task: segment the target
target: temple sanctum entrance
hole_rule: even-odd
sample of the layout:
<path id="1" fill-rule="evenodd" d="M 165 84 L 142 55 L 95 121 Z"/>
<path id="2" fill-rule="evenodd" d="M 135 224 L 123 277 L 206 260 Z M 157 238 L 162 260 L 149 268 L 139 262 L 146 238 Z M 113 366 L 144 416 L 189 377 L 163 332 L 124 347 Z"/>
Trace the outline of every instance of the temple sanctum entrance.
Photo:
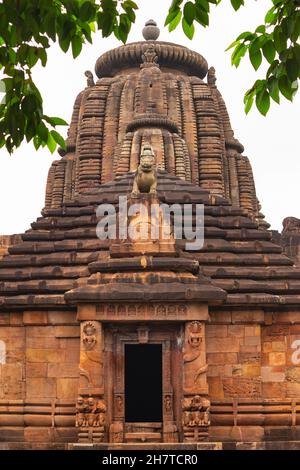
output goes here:
<path id="1" fill-rule="evenodd" d="M 125 344 L 125 423 L 146 422 L 153 422 L 162 423 L 163 418 L 162 405 L 162 344 Z"/>
<path id="2" fill-rule="evenodd" d="M 178 358 L 182 353 L 177 339 L 181 334 L 181 325 L 145 324 L 120 325 L 115 324 L 105 326 L 105 377 L 111 377 L 111 381 L 106 381 L 105 393 L 108 409 L 108 416 L 111 421 L 109 429 L 109 442 L 153 442 L 178 441 L 179 410 L 182 397 L 179 377 L 183 373 L 178 363 Z"/>

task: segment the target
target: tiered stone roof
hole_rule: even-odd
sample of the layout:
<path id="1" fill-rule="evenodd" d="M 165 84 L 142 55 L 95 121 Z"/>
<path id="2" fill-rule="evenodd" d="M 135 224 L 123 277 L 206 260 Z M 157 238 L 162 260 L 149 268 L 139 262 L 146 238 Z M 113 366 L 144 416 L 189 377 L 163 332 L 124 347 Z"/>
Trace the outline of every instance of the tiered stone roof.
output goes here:
<path id="1" fill-rule="evenodd" d="M 177 240 L 179 256 L 158 261 L 150 257 L 145 268 L 141 267 L 140 258 L 112 260 L 109 253 L 110 240 L 101 241 L 96 236 L 96 207 L 102 202 L 117 204 L 119 195 L 127 194 L 131 191 L 134 173 L 129 173 L 101 186 L 99 190 L 90 191 L 59 208 L 45 209 L 43 214 L 22 237 L 23 242 L 10 248 L 9 253 L 0 264 L 0 305 L 2 309 L 31 307 L 32 308 L 63 307 L 74 298 L 83 300 L 91 289 L 95 292 L 97 301 L 113 300 L 113 294 L 104 295 L 103 284 L 110 293 L 117 288 L 120 297 L 125 282 L 127 291 L 131 285 L 134 292 L 140 292 L 137 299 L 147 291 L 145 284 L 145 272 L 150 291 L 154 285 L 186 282 L 197 283 L 198 293 L 191 293 L 199 301 L 221 302 L 233 306 L 247 305 L 252 306 L 297 305 L 300 301 L 300 269 L 293 268 L 293 262 L 281 252 L 281 247 L 271 242 L 271 232 L 259 226 L 258 222 L 248 217 L 245 209 L 234 207 L 226 200 L 164 171 L 158 171 L 158 198 L 167 203 L 205 203 L 205 242 L 203 250 L 186 252 L 184 240 Z M 161 287 L 160 295 L 166 300 L 176 300 L 173 289 Z M 71 292 L 77 288 L 76 295 Z"/>

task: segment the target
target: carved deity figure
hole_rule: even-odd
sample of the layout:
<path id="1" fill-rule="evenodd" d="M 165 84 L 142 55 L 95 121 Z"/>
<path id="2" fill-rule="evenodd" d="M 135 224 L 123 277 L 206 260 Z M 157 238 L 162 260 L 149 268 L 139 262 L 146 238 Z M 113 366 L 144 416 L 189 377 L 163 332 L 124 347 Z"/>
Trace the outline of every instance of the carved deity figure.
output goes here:
<path id="1" fill-rule="evenodd" d="M 79 396 L 77 400 L 76 407 L 76 421 L 75 426 L 77 427 L 81 427 L 85 425 L 85 419 L 86 405 L 84 400 L 83 397 Z"/>
<path id="2" fill-rule="evenodd" d="M 206 361 L 206 357 L 204 339 L 204 331 L 205 325 L 197 321 L 186 323 L 185 342 L 183 354 L 184 366 L 184 379 L 185 377 L 184 386 L 187 393 L 203 393 L 207 387 L 206 372 L 208 367 Z"/>
<path id="3" fill-rule="evenodd" d="M 147 48 L 142 55 L 142 60 L 143 62 L 140 67 L 142 68 L 149 67 L 157 67 L 158 65 L 158 58 L 155 47 L 153 43 L 150 43 Z"/>
<path id="4" fill-rule="evenodd" d="M 210 425 L 210 401 L 206 398 L 199 395 L 195 395 L 193 396 L 184 398 L 182 405 L 183 413 L 183 426 L 192 428 L 197 427 L 206 427 Z"/>
<path id="5" fill-rule="evenodd" d="M 147 144 L 142 147 L 140 159 L 140 163 L 136 172 L 133 184 L 132 195 L 136 196 L 141 193 L 145 193 L 156 194 L 157 188 L 157 174 L 155 166 L 155 158 L 153 150 L 151 146 Z"/>
<path id="6" fill-rule="evenodd" d="M 95 333 L 96 333 L 96 328 L 93 323 L 89 322 L 85 324 L 83 328 L 83 340 L 82 340 L 86 350 L 90 350 L 93 349 L 97 341 Z"/>
<path id="7" fill-rule="evenodd" d="M 94 417 L 93 426 L 98 427 L 103 427 L 105 424 L 105 420 L 106 406 L 104 401 L 102 400 L 98 400 L 94 408 Z"/>
<path id="8" fill-rule="evenodd" d="M 76 427 L 82 427 L 80 428 L 91 427 L 89 428 L 98 427 L 104 427 L 106 419 L 106 406 L 104 400 L 100 399 L 98 400 L 93 397 L 85 397 L 79 396 L 77 400 L 76 407 Z"/>

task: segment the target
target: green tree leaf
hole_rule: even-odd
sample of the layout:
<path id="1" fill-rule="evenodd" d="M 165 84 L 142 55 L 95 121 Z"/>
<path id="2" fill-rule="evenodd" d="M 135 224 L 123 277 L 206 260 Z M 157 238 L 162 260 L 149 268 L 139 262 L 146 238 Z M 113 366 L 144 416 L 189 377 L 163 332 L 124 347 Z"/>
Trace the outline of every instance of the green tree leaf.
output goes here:
<path id="1" fill-rule="evenodd" d="M 285 50 L 287 46 L 287 41 L 286 37 L 282 31 L 281 27 L 277 26 L 276 26 L 273 33 L 274 42 L 275 48 L 279 53 Z"/>
<path id="2" fill-rule="evenodd" d="M 264 57 L 265 57 L 270 64 L 273 62 L 276 54 L 276 50 L 275 48 L 272 40 L 269 40 L 263 44 L 262 49 Z"/>
<path id="3" fill-rule="evenodd" d="M 231 3 L 233 7 L 236 11 L 243 5 L 244 5 L 244 0 L 231 0 Z"/>
<path id="4" fill-rule="evenodd" d="M 182 20 L 182 27 L 185 34 L 189 39 L 192 39 L 194 35 L 195 29 L 193 24 L 191 25 L 189 25 L 186 21 L 184 17 Z"/>
<path id="5" fill-rule="evenodd" d="M 260 113 L 264 116 L 266 115 L 269 110 L 270 106 L 270 97 L 268 93 L 265 89 L 264 89 L 257 93 L 256 98 L 256 106 Z"/>
<path id="6" fill-rule="evenodd" d="M 184 18 L 187 23 L 191 26 L 195 18 L 196 14 L 196 9 L 194 4 L 190 1 L 189 1 L 184 5 L 183 14 Z"/>
<path id="7" fill-rule="evenodd" d="M 245 106 L 244 109 L 246 114 L 248 114 L 252 107 L 254 100 L 255 93 L 253 92 L 247 92 L 244 97 L 244 102 Z"/>
<path id="8" fill-rule="evenodd" d="M 58 143 L 65 151 L 66 147 L 66 144 L 64 139 L 57 131 L 53 130 L 50 131 L 51 135 L 57 144 Z"/>
<path id="9" fill-rule="evenodd" d="M 196 13 L 195 18 L 198 23 L 205 27 L 209 25 L 209 18 L 208 13 L 201 8 L 196 5 Z"/>
<path id="10" fill-rule="evenodd" d="M 237 46 L 234 51 L 231 58 L 232 64 L 233 66 L 234 64 L 237 68 L 239 66 L 241 58 L 244 56 L 247 51 L 247 47 L 246 45 L 242 43 Z"/>
<path id="11" fill-rule="evenodd" d="M 82 39 L 78 36 L 74 36 L 72 39 L 72 52 L 74 59 L 80 54 L 82 47 Z"/>
<path id="12" fill-rule="evenodd" d="M 278 104 L 280 103 L 279 89 L 278 80 L 276 77 L 271 77 L 268 82 L 268 87 L 269 93 L 272 99 Z"/>
<path id="13" fill-rule="evenodd" d="M 291 82 L 296 81 L 300 74 L 299 66 L 297 60 L 293 59 L 288 59 L 286 63 L 286 68 L 288 77 Z"/>
<path id="14" fill-rule="evenodd" d="M 40 137 L 41 141 L 47 142 L 48 138 L 49 132 L 47 128 L 43 122 L 41 121 L 39 125 L 38 124 L 37 133 L 39 137 Z"/>
<path id="15" fill-rule="evenodd" d="M 282 75 L 279 79 L 278 83 L 279 85 L 279 89 L 283 96 L 289 100 L 290 101 L 292 101 L 293 97 L 293 92 L 292 85 L 287 76 L 286 75 Z"/>
<path id="16" fill-rule="evenodd" d="M 51 117 L 44 115 L 43 117 L 45 121 L 49 123 L 50 124 L 55 127 L 57 125 L 68 125 L 68 123 L 64 120 L 58 117 Z"/>
<path id="17" fill-rule="evenodd" d="M 274 6 L 269 10 L 265 16 L 265 23 L 270 24 L 272 24 L 275 20 L 276 22 L 277 14 L 275 13 L 276 7 L 276 6 Z"/>
<path id="18" fill-rule="evenodd" d="M 56 142 L 51 133 L 50 132 L 48 133 L 47 146 L 51 153 L 55 153 L 54 152 L 56 149 Z"/>
<path id="19" fill-rule="evenodd" d="M 260 66 L 262 62 L 262 56 L 261 52 L 254 43 L 252 43 L 249 48 L 249 55 L 251 63 L 255 70 L 257 70 Z"/>
<path id="20" fill-rule="evenodd" d="M 169 28 L 168 26 L 169 32 L 171 32 L 177 27 L 180 22 L 182 15 L 182 11 L 180 10 L 178 10 L 176 15 L 169 24 Z"/>
<path id="21" fill-rule="evenodd" d="M 95 14 L 95 7 L 92 1 L 85 1 L 81 6 L 79 12 L 79 16 L 82 21 L 91 21 L 93 18 Z"/>

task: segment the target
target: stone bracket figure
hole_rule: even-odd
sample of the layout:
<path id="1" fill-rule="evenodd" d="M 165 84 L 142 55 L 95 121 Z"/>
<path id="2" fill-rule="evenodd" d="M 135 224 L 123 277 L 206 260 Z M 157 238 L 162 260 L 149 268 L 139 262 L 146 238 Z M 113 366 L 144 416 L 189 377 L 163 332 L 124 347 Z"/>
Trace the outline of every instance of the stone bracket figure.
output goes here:
<path id="1" fill-rule="evenodd" d="M 79 430 L 79 442 L 103 442 L 105 436 L 106 414 L 106 407 L 104 399 L 100 397 L 95 397 L 91 396 L 87 397 L 79 396 L 76 405 L 76 418 L 75 425 Z"/>
<path id="2" fill-rule="evenodd" d="M 184 436 L 184 441 L 190 441 L 194 442 L 206 440 L 208 436 L 208 428 L 210 424 L 210 401 L 205 397 L 198 395 L 183 398 L 182 407 L 183 414 L 182 417 L 182 421 Z"/>

